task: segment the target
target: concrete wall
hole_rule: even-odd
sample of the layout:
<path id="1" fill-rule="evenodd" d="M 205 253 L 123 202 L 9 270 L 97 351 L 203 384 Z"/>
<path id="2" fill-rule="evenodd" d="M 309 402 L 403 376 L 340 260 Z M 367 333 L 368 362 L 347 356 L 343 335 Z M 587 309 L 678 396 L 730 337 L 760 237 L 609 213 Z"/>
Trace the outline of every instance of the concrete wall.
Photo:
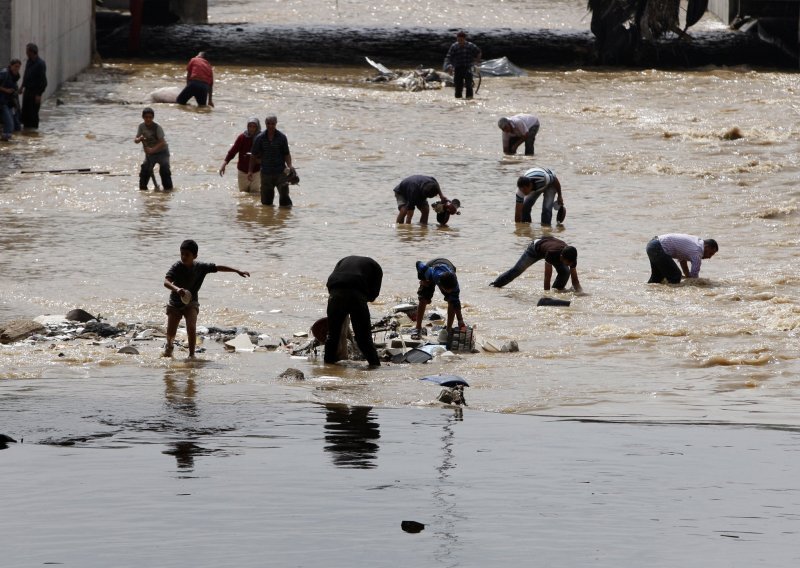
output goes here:
<path id="1" fill-rule="evenodd" d="M 92 56 L 92 46 L 93 0 L 0 0 L 0 65 L 5 66 L 10 58 L 15 57 L 25 62 L 25 45 L 31 41 L 39 46 L 39 54 L 47 65 L 48 88 L 46 95 L 52 94 L 62 83 L 71 78 L 90 65 Z"/>
<path id="2" fill-rule="evenodd" d="M 730 24 L 737 14 L 738 8 L 739 0 L 709 0 L 708 10 L 720 19 L 724 24 Z"/>

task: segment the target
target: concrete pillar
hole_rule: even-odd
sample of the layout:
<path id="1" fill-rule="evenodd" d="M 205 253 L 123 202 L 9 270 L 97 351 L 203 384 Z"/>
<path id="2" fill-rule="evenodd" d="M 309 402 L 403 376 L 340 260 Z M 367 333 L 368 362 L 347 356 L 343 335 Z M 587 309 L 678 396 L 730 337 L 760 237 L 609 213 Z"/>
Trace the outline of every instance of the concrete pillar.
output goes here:
<path id="1" fill-rule="evenodd" d="M 5 67 L 11 58 L 11 20 L 12 16 L 11 11 L 11 0 L 0 0 L 0 68 Z"/>
<path id="2" fill-rule="evenodd" d="M 720 19 L 724 24 L 730 24 L 735 18 L 738 12 L 738 8 L 739 0 L 709 0 L 708 10 Z"/>

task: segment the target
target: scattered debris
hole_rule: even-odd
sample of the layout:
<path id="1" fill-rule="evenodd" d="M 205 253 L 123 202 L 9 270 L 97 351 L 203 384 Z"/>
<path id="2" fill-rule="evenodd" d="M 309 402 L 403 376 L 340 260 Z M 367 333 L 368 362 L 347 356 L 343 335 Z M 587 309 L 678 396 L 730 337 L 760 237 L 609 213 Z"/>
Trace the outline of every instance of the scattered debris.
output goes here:
<path id="1" fill-rule="evenodd" d="M 227 350 L 241 352 L 253 352 L 256 347 L 247 333 L 241 333 L 231 340 L 225 342 L 224 344 Z"/>
<path id="2" fill-rule="evenodd" d="M 365 57 L 366 61 L 380 73 L 376 76 L 366 80 L 374 83 L 391 82 L 408 91 L 415 92 L 426 90 L 442 89 L 444 86 L 453 86 L 453 78 L 450 74 L 430 68 L 420 68 L 410 71 L 392 71 L 380 63 Z M 526 72 L 509 61 L 507 56 L 483 62 L 479 68 L 481 75 L 490 76 L 527 76 Z"/>
<path id="3" fill-rule="evenodd" d="M 121 348 L 116 353 L 125 354 L 137 355 L 141 353 L 134 347 L 130 345 L 128 345 Z"/>

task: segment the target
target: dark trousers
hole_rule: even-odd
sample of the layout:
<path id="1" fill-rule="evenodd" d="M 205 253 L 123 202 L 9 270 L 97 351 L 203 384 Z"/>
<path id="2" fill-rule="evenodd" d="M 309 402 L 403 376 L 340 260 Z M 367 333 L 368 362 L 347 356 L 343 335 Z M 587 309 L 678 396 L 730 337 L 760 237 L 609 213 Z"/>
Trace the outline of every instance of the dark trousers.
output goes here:
<path id="1" fill-rule="evenodd" d="M 205 106 L 207 103 L 209 89 L 209 85 L 200 81 L 193 80 L 188 82 L 186 86 L 177 97 L 176 102 L 182 105 L 187 104 L 188 100 L 193 97 L 195 98 L 199 106 Z"/>
<path id="2" fill-rule="evenodd" d="M 37 95 L 26 90 L 23 95 L 22 99 L 21 120 L 22 124 L 27 128 L 38 128 L 39 124 L 39 118 L 40 102 L 36 102 Z"/>
<path id="3" fill-rule="evenodd" d="M 524 139 L 525 149 L 525 155 L 534 155 L 534 146 L 537 133 L 539 129 L 539 125 L 535 125 L 529 129 L 527 134 L 525 137 L 513 136 L 509 139 L 509 148 L 513 148 L 515 154 L 517 149 Z"/>
<path id="4" fill-rule="evenodd" d="M 517 262 L 513 267 L 499 276 L 491 285 L 497 287 L 503 287 L 515 279 L 536 262 L 545 258 L 539 251 L 539 247 L 542 241 L 549 239 L 553 239 L 555 237 L 543 237 L 540 239 L 534 240 L 526 249 Z M 558 262 L 551 265 L 556 271 L 557 275 L 552 287 L 559 290 L 565 287 L 571 274 L 571 269 L 562 263 Z"/>
<path id="5" fill-rule="evenodd" d="M 473 77 L 471 67 L 456 67 L 454 71 L 455 97 L 458 98 L 462 98 L 462 93 L 465 86 L 466 88 L 466 98 L 469 99 L 473 98 Z"/>
<path id="6" fill-rule="evenodd" d="M 327 306 L 328 328 L 328 334 L 325 344 L 324 362 L 329 363 L 334 363 L 339 360 L 337 352 L 341 337 L 342 327 L 346 317 L 350 316 L 356 343 L 370 365 L 380 365 L 380 360 L 372 339 L 370 314 L 367 301 L 363 294 L 349 289 L 336 289 L 331 290 Z"/>
<path id="7" fill-rule="evenodd" d="M 149 181 L 154 174 L 153 172 L 156 164 L 159 166 L 159 173 L 162 183 L 163 190 L 171 190 L 173 186 L 168 152 L 160 152 L 155 154 L 145 155 L 145 159 L 140 168 L 139 181 L 139 188 L 142 190 L 147 190 Z"/>
<path id="8" fill-rule="evenodd" d="M 676 284 L 681 282 L 682 273 L 678 265 L 669 255 L 665 253 L 661 244 L 656 236 L 646 245 L 646 250 L 651 266 L 651 275 L 647 283 L 660 283 L 666 278 L 669 283 Z"/>
<path id="9" fill-rule="evenodd" d="M 289 187 L 288 178 L 284 173 L 276 174 L 269 174 L 262 171 L 260 174 L 261 178 L 261 190 L 260 188 L 261 202 L 264 205 L 273 205 L 274 199 L 276 186 L 279 194 L 279 205 L 282 207 L 288 207 L 292 206 L 292 201 L 289 195 Z"/>

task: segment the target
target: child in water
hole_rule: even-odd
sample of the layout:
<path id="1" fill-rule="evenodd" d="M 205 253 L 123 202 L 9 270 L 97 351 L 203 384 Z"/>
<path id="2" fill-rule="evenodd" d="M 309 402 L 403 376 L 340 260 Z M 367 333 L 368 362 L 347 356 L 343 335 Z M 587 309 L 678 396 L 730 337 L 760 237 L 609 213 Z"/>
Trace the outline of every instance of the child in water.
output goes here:
<path id="1" fill-rule="evenodd" d="M 229 267 L 212 263 L 195 262 L 198 255 L 198 244 L 193 240 L 184 240 L 180 246 L 180 260 L 171 266 L 165 277 L 164 286 L 172 291 L 166 308 L 167 320 L 167 336 L 163 356 L 170 357 L 174 350 L 173 342 L 181 319 L 185 318 L 189 347 L 189 358 L 195 358 L 196 336 L 196 326 L 199 309 L 198 292 L 207 274 L 220 271 L 225 272 L 235 272 L 243 277 L 250 277 L 249 272 L 239 270 Z"/>

